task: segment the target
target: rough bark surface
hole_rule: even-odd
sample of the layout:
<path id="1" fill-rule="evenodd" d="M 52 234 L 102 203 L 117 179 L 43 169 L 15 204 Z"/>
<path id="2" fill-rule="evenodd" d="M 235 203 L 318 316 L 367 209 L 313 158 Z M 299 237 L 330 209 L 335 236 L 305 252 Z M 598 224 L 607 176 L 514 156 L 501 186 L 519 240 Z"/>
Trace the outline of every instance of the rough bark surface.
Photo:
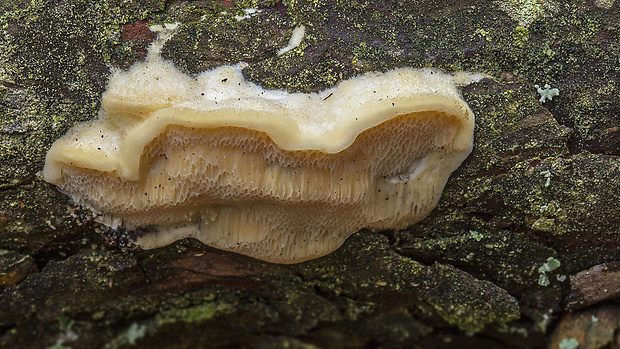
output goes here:
<path id="1" fill-rule="evenodd" d="M 396 1 L 311 0 L 167 1 L 162 0 L 102 1 L 3 0 L 0 11 L 0 348 L 192 348 L 196 347 L 301 348 L 453 348 L 607 348 L 620 346 L 620 267 L 620 4 L 618 0 Z M 438 208 L 424 221 L 403 231 L 375 233 L 361 230 L 330 256 L 297 265 L 274 265 L 213 249 L 188 239 L 157 250 L 127 250 L 124 235 L 104 231 L 54 187 L 37 178 L 50 144 L 75 124 L 95 117 L 110 69 L 126 68 L 143 57 L 154 36 L 149 25 L 180 22 L 180 30 L 165 46 L 162 55 L 190 74 L 224 64 L 245 61 L 244 76 L 266 87 L 316 92 L 362 72 L 407 66 L 482 72 L 490 77 L 464 88 L 463 96 L 476 114 L 475 149 L 449 181 Z M 294 27 L 304 24 L 307 32 L 300 46 L 279 57 L 275 53 L 286 44 Z M 560 95 L 541 103 L 535 85 L 559 88 Z"/>

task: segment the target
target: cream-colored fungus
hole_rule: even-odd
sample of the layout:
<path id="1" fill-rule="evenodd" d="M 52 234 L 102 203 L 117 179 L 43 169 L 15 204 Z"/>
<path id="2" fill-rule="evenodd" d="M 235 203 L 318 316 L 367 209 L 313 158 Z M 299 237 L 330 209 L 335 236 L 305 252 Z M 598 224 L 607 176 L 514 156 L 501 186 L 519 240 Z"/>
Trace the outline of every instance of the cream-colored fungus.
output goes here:
<path id="1" fill-rule="evenodd" d="M 138 238 L 137 244 L 145 248 L 155 248 L 185 237 L 193 237 L 211 246 L 278 263 L 296 263 L 328 254 L 340 246 L 347 237 L 362 228 L 375 230 L 404 228 L 424 218 L 437 204 L 448 177 L 472 150 L 474 115 L 459 95 L 455 82 L 464 80 L 432 70 L 398 69 L 383 73 L 370 73 L 342 82 L 336 87 L 318 93 L 306 94 L 264 89 L 244 79 L 239 66 L 222 66 L 194 77 L 184 74 L 152 52 L 146 61 L 112 75 L 102 101 L 102 109 L 97 119 L 74 127 L 54 144 L 47 155 L 44 171 L 45 180 L 58 186 L 78 203 L 99 211 L 105 224 L 130 228 L 144 227 L 151 231 Z"/>

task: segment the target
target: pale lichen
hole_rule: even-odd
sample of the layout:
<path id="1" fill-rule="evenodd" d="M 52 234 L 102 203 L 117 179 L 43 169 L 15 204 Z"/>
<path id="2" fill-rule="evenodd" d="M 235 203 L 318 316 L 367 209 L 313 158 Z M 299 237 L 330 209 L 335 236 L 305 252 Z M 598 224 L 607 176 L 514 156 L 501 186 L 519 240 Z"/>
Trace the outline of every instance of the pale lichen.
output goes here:
<path id="1" fill-rule="evenodd" d="M 557 6 L 553 0 L 501 0 L 503 1 L 498 1 L 500 9 L 504 10 L 511 18 L 517 21 L 519 25 L 526 28 L 537 19 L 541 17 L 547 16 L 557 11 Z"/>
<path id="2" fill-rule="evenodd" d="M 539 100 L 542 103 L 546 102 L 546 100 L 552 100 L 554 96 L 560 95 L 559 94 L 559 89 L 555 88 L 551 88 L 550 84 L 545 84 L 543 89 L 538 85 L 533 86 L 537 89 L 537 91 L 541 96 Z"/>

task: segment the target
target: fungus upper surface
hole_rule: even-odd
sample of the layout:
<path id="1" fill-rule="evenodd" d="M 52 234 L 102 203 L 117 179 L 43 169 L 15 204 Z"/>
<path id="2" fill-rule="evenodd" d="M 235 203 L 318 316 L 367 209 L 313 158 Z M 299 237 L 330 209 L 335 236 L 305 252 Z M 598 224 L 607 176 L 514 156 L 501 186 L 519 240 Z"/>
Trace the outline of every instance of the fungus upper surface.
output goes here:
<path id="1" fill-rule="evenodd" d="M 97 119 L 75 127 L 54 144 L 47 155 L 44 173 L 45 180 L 58 186 L 78 203 L 88 206 L 101 213 L 105 224 L 133 229 L 141 226 L 149 231 L 136 242 L 145 249 L 163 246 L 183 237 L 194 237 L 211 246 L 278 263 L 295 263 L 322 256 L 338 248 L 348 236 L 362 228 L 375 230 L 404 228 L 424 218 L 437 204 L 448 177 L 472 150 L 474 117 L 455 86 L 455 77 L 435 71 L 404 68 L 382 73 L 370 73 L 342 82 L 334 88 L 317 93 L 307 94 L 264 89 L 244 79 L 239 66 L 223 66 L 194 77 L 182 73 L 170 63 L 154 56 L 126 71 L 118 71 L 112 75 L 102 101 L 102 109 Z"/>

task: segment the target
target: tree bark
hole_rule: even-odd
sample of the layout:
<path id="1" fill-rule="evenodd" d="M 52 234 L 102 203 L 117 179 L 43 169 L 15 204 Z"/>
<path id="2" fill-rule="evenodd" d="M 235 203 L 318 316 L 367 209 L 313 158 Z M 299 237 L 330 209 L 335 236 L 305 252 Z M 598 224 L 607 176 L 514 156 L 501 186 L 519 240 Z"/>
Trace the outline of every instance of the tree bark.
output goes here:
<path id="1" fill-rule="evenodd" d="M 615 302 L 619 298 L 620 206 L 620 13 L 618 1 L 390 1 L 386 2 L 281 0 L 192 2 L 153 0 L 115 1 L 7 1 L 0 4 L 0 325 L 0 348 L 244 347 L 259 348 L 457 347 L 567 348 L 619 347 L 620 312 Z M 308 92 L 322 90 L 359 73 L 409 66 L 484 73 L 489 77 L 463 88 L 463 96 L 476 115 L 475 150 L 448 182 L 439 206 L 422 222 L 402 231 L 376 233 L 363 230 L 350 237 L 341 248 L 329 256 L 296 265 L 275 265 L 207 247 L 194 240 L 184 240 L 156 250 L 129 249 L 123 234 L 108 231 L 91 220 L 91 213 L 74 206 L 65 195 L 37 177 L 49 146 L 73 125 L 96 117 L 110 69 L 124 69 L 144 58 L 146 48 L 155 36 L 149 25 L 180 22 L 178 33 L 163 47 L 163 56 L 191 75 L 224 64 L 246 62 L 245 77 L 266 87 Z M 277 53 L 299 24 L 307 28 L 300 46 L 278 57 Z M 559 89 L 559 95 L 543 102 L 535 85 L 546 86 Z"/>

